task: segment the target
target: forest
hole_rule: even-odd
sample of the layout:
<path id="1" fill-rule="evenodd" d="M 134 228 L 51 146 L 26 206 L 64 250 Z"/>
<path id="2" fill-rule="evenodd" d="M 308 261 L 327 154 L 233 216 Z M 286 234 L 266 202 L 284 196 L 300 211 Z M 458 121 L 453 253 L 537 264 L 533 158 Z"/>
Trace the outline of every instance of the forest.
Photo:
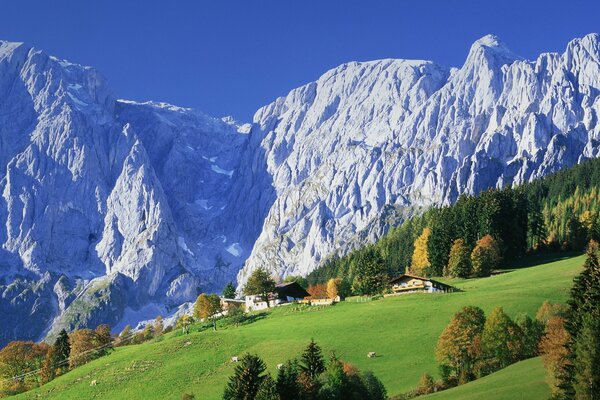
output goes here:
<path id="1" fill-rule="evenodd" d="M 509 264 L 529 253 L 583 250 L 588 240 L 600 240 L 599 199 L 600 175 L 600 159 L 593 159 L 534 181 L 513 187 L 487 190 L 475 196 L 462 194 L 453 205 L 432 208 L 393 227 L 377 242 L 355 250 L 342 257 L 335 255 L 326 260 L 307 277 L 311 285 L 322 284 L 333 278 L 340 278 L 346 281 L 348 287 L 352 286 L 354 294 L 367 294 L 380 284 L 365 288 L 361 283 L 366 274 L 376 274 L 381 284 L 386 277 L 393 277 L 406 272 L 422 276 L 484 276 L 493 270 Z"/>

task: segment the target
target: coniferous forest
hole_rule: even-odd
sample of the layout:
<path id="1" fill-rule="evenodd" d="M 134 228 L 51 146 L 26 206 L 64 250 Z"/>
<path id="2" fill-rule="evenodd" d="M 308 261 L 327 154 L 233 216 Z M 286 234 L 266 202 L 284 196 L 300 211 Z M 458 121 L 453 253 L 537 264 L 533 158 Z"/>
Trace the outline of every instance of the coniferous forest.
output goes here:
<path id="1" fill-rule="evenodd" d="M 588 240 L 600 240 L 600 159 L 593 159 L 576 166 L 512 188 L 487 190 L 475 196 L 467 195 L 460 196 L 456 203 L 450 206 L 432 208 L 422 214 L 415 216 L 392 228 L 377 242 L 355 250 L 343 257 L 334 256 L 328 259 L 307 277 L 310 284 L 322 283 L 332 278 L 343 278 L 350 285 L 360 278 L 366 265 L 379 265 L 384 273 L 391 277 L 407 272 L 423 276 L 488 276 L 492 269 L 507 265 L 528 253 L 537 252 L 582 251 Z M 368 294 L 364 291 L 355 290 L 356 294 Z"/>

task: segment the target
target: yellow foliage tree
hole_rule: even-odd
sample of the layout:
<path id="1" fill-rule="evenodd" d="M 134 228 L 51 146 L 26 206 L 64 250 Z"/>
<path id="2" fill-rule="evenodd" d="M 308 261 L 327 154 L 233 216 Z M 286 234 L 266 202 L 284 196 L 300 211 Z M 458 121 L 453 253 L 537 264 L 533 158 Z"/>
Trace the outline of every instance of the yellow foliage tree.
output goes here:
<path id="1" fill-rule="evenodd" d="M 430 232 L 430 228 L 424 228 L 422 234 L 415 240 L 411 266 L 409 269 L 409 272 L 416 275 L 425 275 L 426 270 L 429 266 L 428 253 L 427 249 Z"/>
<path id="2" fill-rule="evenodd" d="M 333 299 L 337 297 L 339 293 L 338 292 L 339 285 L 341 284 L 341 279 L 339 278 L 331 278 L 327 283 L 327 297 L 331 299 Z"/>

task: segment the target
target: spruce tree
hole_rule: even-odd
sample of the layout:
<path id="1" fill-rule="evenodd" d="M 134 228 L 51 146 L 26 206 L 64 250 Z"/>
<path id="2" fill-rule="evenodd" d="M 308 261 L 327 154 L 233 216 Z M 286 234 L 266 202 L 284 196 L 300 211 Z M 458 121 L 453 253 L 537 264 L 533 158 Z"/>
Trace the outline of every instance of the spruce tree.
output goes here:
<path id="1" fill-rule="evenodd" d="M 223 397 L 224 400 L 254 400 L 265 377 L 263 374 L 266 369 L 266 365 L 258 355 L 245 354 L 239 361 L 234 370 L 234 374 L 230 377 L 225 389 Z"/>
<path id="2" fill-rule="evenodd" d="M 70 345 L 69 338 L 68 334 L 65 329 L 62 329 L 59 334 L 54 344 L 54 347 L 56 352 L 55 356 L 57 360 L 62 363 L 58 367 L 63 371 L 68 370 L 68 363 L 65 361 L 69 359 L 70 353 Z"/>
<path id="3" fill-rule="evenodd" d="M 234 285 L 230 280 L 224 288 L 222 293 L 224 298 L 232 299 L 235 298 L 236 294 L 235 286 Z"/>
<path id="4" fill-rule="evenodd" d="M 289 361 L 279 369 L 276 382 L 276 387 L 281 399 L 292 400 L 301 400 L 301 388 L 298 382 L 298 366 L 296 361 Z"/>
<path id="5" fill-rule="evenodd" d="M 322 355 L 321 348 L 312 340 L 304 351 L 301 357 L 301 362 L 300 367 L 303 372 L 307 374 L 310 378 L 314 380 L 318 375 L 325 371 L 325 363 Z"/>

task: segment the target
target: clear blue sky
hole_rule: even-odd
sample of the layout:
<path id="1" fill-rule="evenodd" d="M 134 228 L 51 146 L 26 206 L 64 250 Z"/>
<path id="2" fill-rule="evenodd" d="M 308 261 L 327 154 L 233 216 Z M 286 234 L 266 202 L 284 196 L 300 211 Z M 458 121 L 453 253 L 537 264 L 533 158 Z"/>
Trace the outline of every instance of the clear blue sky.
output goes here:
<path id="1" fill-rule="evenodd" d="M 55 1 L 4 0 L 0 9 L 0 39 L 24 41 L 49 53 L 78 63 L 95 66 L 106 76 L 118 97 L 136 100 L 157 100 L 196 108 L 216 116 L 232 115 L 243 121 L 250 120 L 255 110 L 300 85 L 316 79 L 327 70 L 347 61 L 386 58 L 428 59 L 449 66 L 461 66 L 471 43 L 487 33 L 494 33 L 504 40 L 513 51 L 526 58 L 533 58 L 542 51 L 563 51 L 568 40 L 593 32 L 600 32 L 600 0 L 535 1 L 523 0 L 468 1 L 432 0 L 391 1 L 317 0 L 164 1 L 92 0 Z"/>

